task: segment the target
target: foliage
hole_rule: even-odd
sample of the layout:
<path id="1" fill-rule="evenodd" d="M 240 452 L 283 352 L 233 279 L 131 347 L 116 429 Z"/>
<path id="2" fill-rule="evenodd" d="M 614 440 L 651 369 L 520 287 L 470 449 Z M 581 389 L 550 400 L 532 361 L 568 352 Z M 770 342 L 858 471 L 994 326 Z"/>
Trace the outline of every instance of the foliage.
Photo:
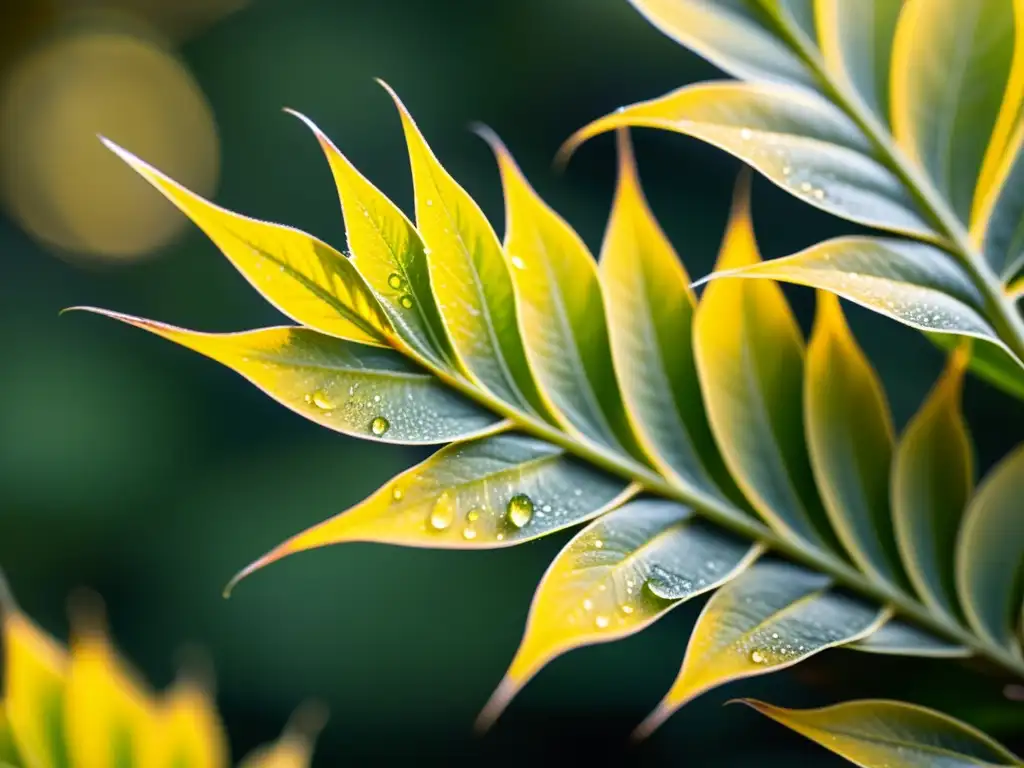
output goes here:
<path id="1" fill-rule="evenodd" d="M 73 613 L 74 634 L 68 650 L 43 631 L 15 606 L 0 580 L 0 627 L 2 640 L 4 693 L 0 705 L 0 766 L 6 768 L 100 768 L 115 765 L 173 768 L 217 768 L 230 764 L 227 739 L 209 687 L 192 674 L 183 675 L 169 690 L 156 695 L 120 657 L 107 636 L 98 599 L 92 596 Z M 300 711 L 278 741 L 259 748 L 239 764 L 245 768 L 304 768 L 310 764 L 312 741 L 323 717 L 314 707 Z"/>
<path id="2" fill-rule="evenodd" d="M 807 348 L 779 286 L 767 281 L 715 280 L 697 303 L 680 262 L 645 203 L 626 134 L 619 132 L 619 184 L 598 267 L 575 231 L 536 195 L 496 137 L 483 130 L 497 156 L 505 190 L 507 230 L 503 246 L 477 205 L 441 166 L 396 95 L 409 150 L 415 191 L 416 225 L 366 179 L 309 120 L 336 177 L 351 256 L 296 230 L 243 217 L 203 200 L 119 146 L 107 145 L 195 221 L 267 300 L 302 325 L 229 334 L 200 333 L 103 310 L 94 310 L 170 339 L 226 364 L 299 414 L 335 430 L 372 440 L 402 443 L 452 443 L 351 509 L 293 537 L 244 570 L 239 578 L 290 553 L 344 541 L 375 541 L 422 547 L 478 549 L 508 546 L 590 520 L 554 561 L 538 588 L 521 649 L 479 722 L 487 726 L 521 686 L 549 660 L 569 649 L 634 634 L 690 598 L 717 589 L 698 621 L 678 680 L 641 733 L 693 696 L 728 681 L 778 671 L 830 647 L 927 656 L 979 656 L 1018 676 L 1024 673 L 1016 624 L 1021 605 L 1017 578 L 1024 540 L 1012 500 L 1021 493 L 1023 450 L 1013 452 L 974 490 L 973 461 L 958 396 L 970 350 L 961 347 L 910 427 L 897 442 L 880 383 L 848 328 L 837 299 L 821 292 L 814 332 Z M 752 268 L 759 262 L 744 178 L 721 250 L 718 271 Z"/>

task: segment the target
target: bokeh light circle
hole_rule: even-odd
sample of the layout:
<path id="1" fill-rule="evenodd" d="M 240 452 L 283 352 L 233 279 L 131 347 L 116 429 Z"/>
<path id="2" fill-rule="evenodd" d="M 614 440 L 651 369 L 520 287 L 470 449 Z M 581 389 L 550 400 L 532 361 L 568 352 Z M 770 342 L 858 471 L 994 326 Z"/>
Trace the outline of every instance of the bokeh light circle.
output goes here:
<path id="1" fill-rule="evenodd" d="M 185 66 L 157 42 L 134 32 L 94 25 L 79 25 L 54 36 L 15 64 L 0 90 L 0 190 L 9 213 L 35 238 L 70 256 L 89 256 L 117 262 L 147 254 L 169 241 L 186 220 L 98 141 L 97 133 L 109 137 L 204 196 L 213 192 L 219 171 L 219 146 L 212 112 L 204 96 Z"/>

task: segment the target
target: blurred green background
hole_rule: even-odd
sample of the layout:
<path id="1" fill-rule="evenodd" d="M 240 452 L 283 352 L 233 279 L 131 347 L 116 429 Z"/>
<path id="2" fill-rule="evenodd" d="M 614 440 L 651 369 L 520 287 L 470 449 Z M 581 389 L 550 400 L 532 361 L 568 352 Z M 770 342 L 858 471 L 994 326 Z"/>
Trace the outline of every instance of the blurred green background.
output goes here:
<path id="1" fill-rule="evenodd" d="M 676 673 L 697 605 L 676 612 L 641 636 L 563 656 L 527 687 L 489 735 L 476 737 L 470 726 L 517 647 L 533 587 L 569 533 L 509 550 L 486 553 L 433 552 L 364 545 L 330 548 L 290 558 L 243 583 L 228 602 L 219 593 L 232 573 L 291 533 L 348 507 L 427 452 L 362 443 L 324 430 L 277 406 L 231 372 L 157 339 L 93 316 L 57 312 L 76 303 L 98 305 L 203 330 L 228 331 L 282 322 L 204 237 L 156 194 L 97 147 L 98 130 L 237 211 L 298 226 L 342 247 L 345 232 L 327 166 L 311 134 L 279 108 L 290 106 L 311 116 L 361 169 L 408 211 L 412 189 L 397 115 L 373 77 L 383 77 L 402 95 L 440 158 L 502 228 L 500 190 L 490 151 L 466 127 L 481 120 L 501 134 L 537 188 L 597 250 L 613 188 L 613 148 L 607 136 L 585 145 L 561 176 L 550 167 L 556 148 L 576 127 L 614 108 L 717 73 L 712 67 L 657 33 L 623 0 L 434 1 L 252 0 L 248 3 L 123 0 L 102 5 L 4 0 L 0 18 L 0 177 L 5 204 L 0 221 L 0 562 L 25 610 L 58 636 L 66 636 L 65 598 L 83 584 L 103 594 L 120 649 L 159 687 L 172 680 L 182 647 L 199 644 L 211 658 L 235 755 L 274 735 L 302 699 L 320 697 L 332 711 L 316 755 L 321 766 L 401 761 L 506 764 L 628 760 L 648 765 L 837 765 L 822 751 L 748 711 L 720 706 L 734 695 L 754 695 L 785 705 L 821 704 L 852 696 L 902 696 L 964 717 L 1022 749 L 1024 704 L 1006 699 L 1003 680 L 953 665 L 832 651 L 787 673 L 728 687 L 687 707 L 644 745 L 629 747 L 627 734 L 658 700 Z M 724 154 L 682 137 L 643 132 L 636 136 L 640 168 L 653 206 L 695 278 L 711 267 L 738 165 Z M 906 423 L 942 365 L 941 354 L 911 330 L 850 308 L 852 326 L 884 378 L 898 426 Z M 758 179 L 753 212 L 765 257 L 779 256 L 852 227 L 805 207 Z M 966 407 L 983 472 L 1024 433 L 1024 407 L 973 379 L 966 390 Z M 809 291 L 789 292 L 806 329 L 814 304 Z M 110 35 L 139 42 L 110 53 Z M 80 47 L 83 35 L 101 43 L 96 50 Z"/>

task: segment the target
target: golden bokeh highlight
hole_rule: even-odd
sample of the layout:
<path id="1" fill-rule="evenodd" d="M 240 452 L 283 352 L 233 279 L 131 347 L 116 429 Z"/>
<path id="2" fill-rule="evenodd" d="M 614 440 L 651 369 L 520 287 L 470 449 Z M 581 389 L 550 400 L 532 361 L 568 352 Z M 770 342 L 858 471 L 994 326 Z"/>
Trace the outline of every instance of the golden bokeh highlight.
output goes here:
<path id="1" fill-rule="evenodd" d="M 8 213 L 36 239 L 66 255 L 114 261 L 137 258 L 165 245 L 187 221 L 100 142 L 97 135 L 104 135 L 135 152 L 200 194 L 209 195 L 215 188 L 219 170 L 219 146 L 212 110 L 188 70 L 154 38 L 138 34 L 138 29 L 95 22 L 66 27 L 14 64 L 0 91 L 0 190 Z"/>

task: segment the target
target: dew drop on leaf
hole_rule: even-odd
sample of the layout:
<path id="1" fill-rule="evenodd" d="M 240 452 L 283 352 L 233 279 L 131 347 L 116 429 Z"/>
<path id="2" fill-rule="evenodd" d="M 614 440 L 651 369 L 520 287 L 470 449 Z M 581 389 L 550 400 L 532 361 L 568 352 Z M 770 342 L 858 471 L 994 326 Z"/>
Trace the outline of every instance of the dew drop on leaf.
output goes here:
<path id="1" fill-rule="evenodd" d="M 432 508 L 429 519 L 431 527 L 441 532 L 450 526 L 454 519 L 456 508 L 455 502 L 450 493 L 445 491 L 436 499 Z"/>
<path id="2" fill-rule="evenodd" d="M 756 664 L 762 664 L 767 662 L 767 657 L 759 651 L 756 650 L 751 653 L 750 658 L 751 661 Z"/>
<path id="3" fill-rule="evenodd" d="M 740 132 L 741 139 L 746 141 L 752 139 L 752 131 L 748 128 L 743 128 Z"/>
<path id="4" fill-rule="evenodd" d="M 406 309 L 411 309 L 413 306 L 413 298 L 407 294 L 400 297 L 399 302 L 402 307 Z"/>
<path id="5" fill-rule="evenodd" d="M 393 487 L 392 493 L 392 497 L 394 501 L 400 501 L 404 495 L 404 491 L 397 485 Z"/>
<path id="6" fill-rule="evenodd" d="M 517 528 L 521 528 L 529 523 L 533 515 L 534 507 L 532 500 L 526 494 L 517 494 L 510 499 L 507 505 L 506 513 L 509 522 Z"/>
<path id="7" fill-rule="evenodd" d="M 631 604 L 626 603 L 621 605 L 620 609 L 623 614 L 629 615 L 633 613 L 634 609 Z"/>
<path id="8" fill-rule="evenodd" d="M 388 278 L 388 283 L 390 287 L 394 289 L 398 289 L 402 288 L 403 284 L 403 279 L 399 274 L 395 273 L 391 273 Z"/>
<path id="9" fill-rule="evenodd" d="M 473 540 L 476 536 L 476 529 L 472 525 L 468 525 L 463 529 L 462 534 L 463 538 L 467 540 Z"/>
<path id="10" fill-rule="evenodd" d="M 381 416 L 376 416 L 371 423 L 371 431 L 376 436 L 381 436 L 389 429 L 390 425 L 387 419 Z"/>
<path id="11" fill-rule="evenodd" d="M 525 264 L 523 260 L 518 256 L 512 256 L 511 261 L 514 267 L 520 270 L 525 270 Z"/>
<path id="12" fill-rule="evenodd" d="M 588 611 L 592 610 L 593 606 L 593 602 L 589 599 L 584 599 L 582 605 L 584 610 Z"/>
<path id="13" fill-rule="evenodd" d="M 466 517 L 467 521 L 472 523 L 479 519 L 480 514 L 477 509 L 473 509 L 468 512 Z"/>
<path id="14" fill-rule="evenodd" d="M 595 624 L 597 628 L 602 629 L 609 627 L 609 620 L 608 616 L 603 615 L 599 615 L 595 617 Z"/>
<path id="15" fill-rule="evenodd" d="M 327 393 L 322 390 L 316 390 L 314 393 L 306 395 L 304 400 L 322 410 L 332 410 L 337 407 L 336 403 L 332 400 Z"/>

